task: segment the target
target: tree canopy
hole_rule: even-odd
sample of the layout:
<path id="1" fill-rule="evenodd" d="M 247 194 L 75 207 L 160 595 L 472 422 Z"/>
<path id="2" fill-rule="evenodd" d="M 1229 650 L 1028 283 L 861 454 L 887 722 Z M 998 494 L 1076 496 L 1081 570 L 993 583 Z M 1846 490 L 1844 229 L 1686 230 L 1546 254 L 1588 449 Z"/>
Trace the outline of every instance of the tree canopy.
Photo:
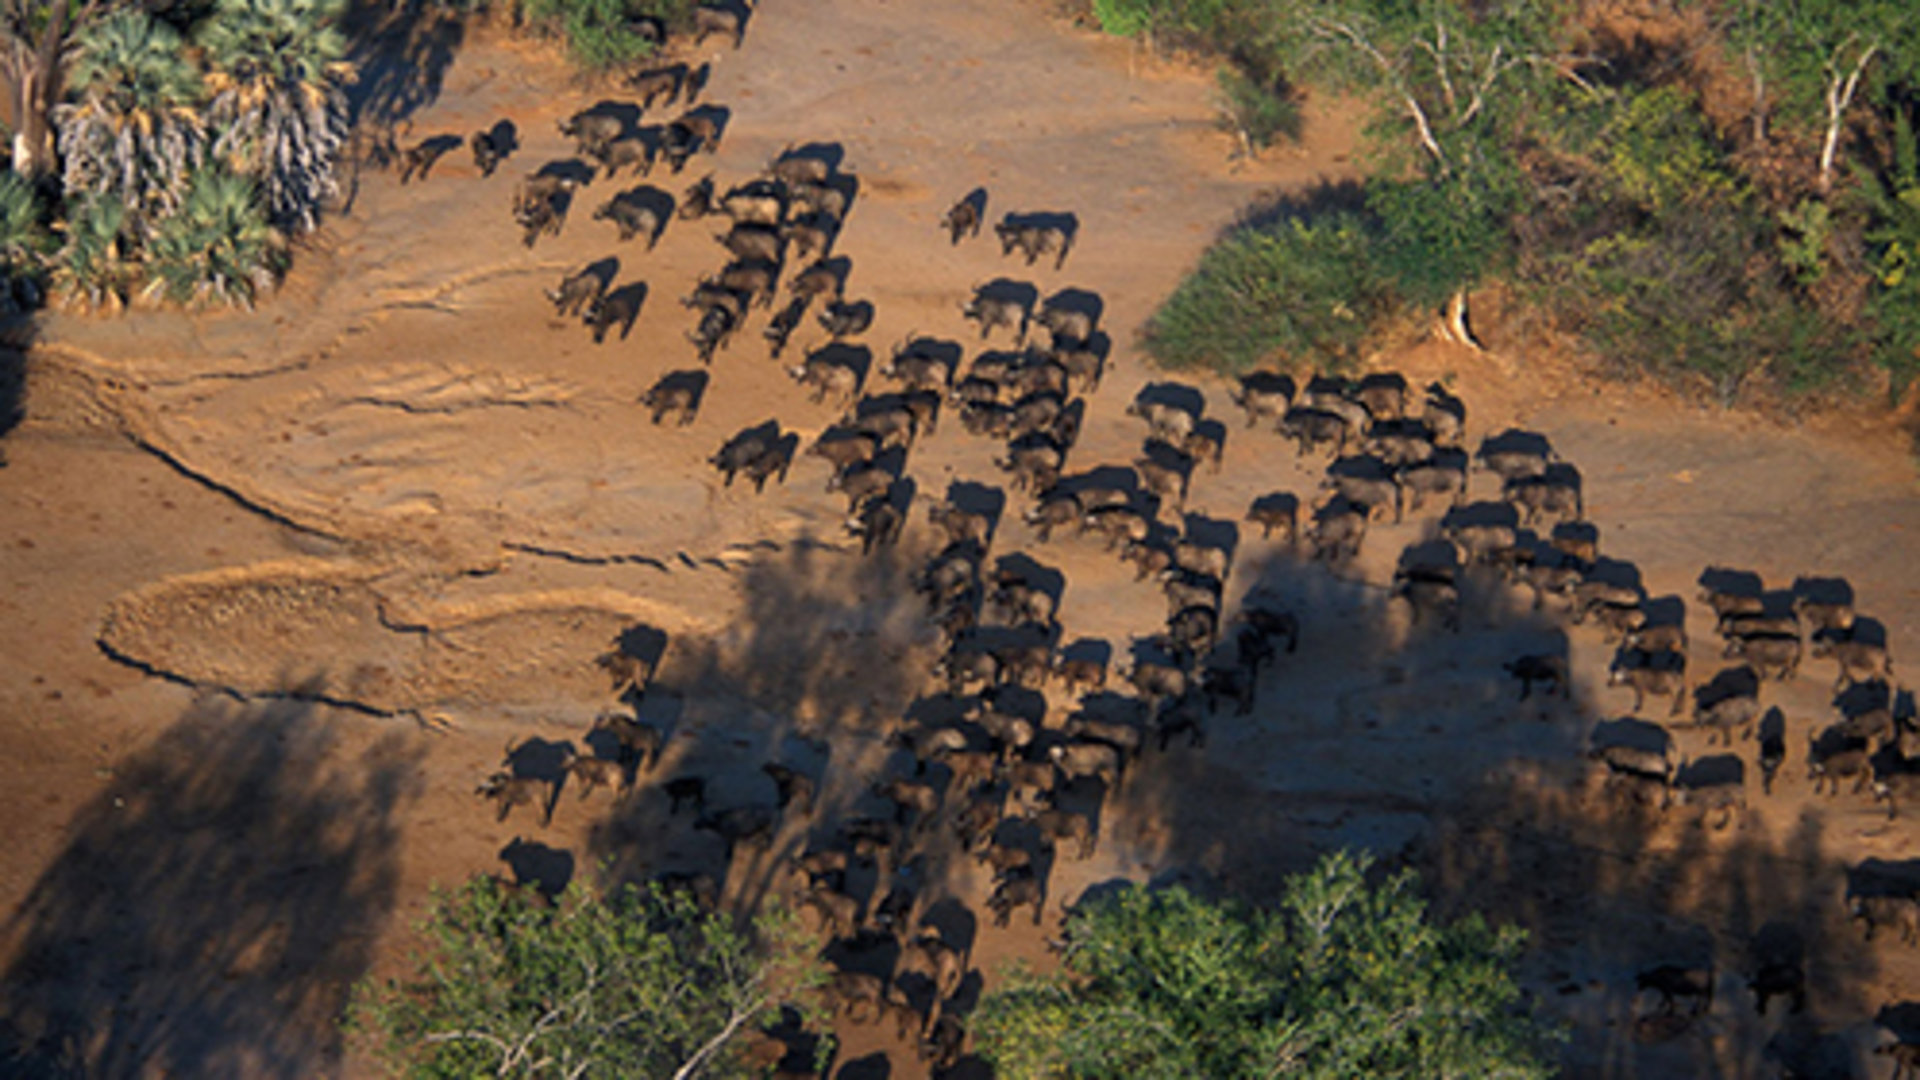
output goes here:
<path id="1" fill-rule="evenodd" d="M 357 992 L 351 1023 L 374 1039 L 396 1073 L 419 1080 L 484 1076 L 579 1079 L 645 1077 L 677 1080 L 738 1074 L 733 1062 L 741 1036 L 817 985 L 821 974 L 792 917 L 774 911 L 741 928 L 725 915 L 703 911 L 685 894 L 622 887 L 604 896 L 577 882 L 550 908 L 525 890 L 479 876 L 451 893 L 437 893 L 423 929 L 428 945 L 413 975 L 395 983 L 362 985 Z"/>
<path id="2" fill-rule="evenodd" d="M 1044 1077 L 1272 1077 L 1533 1078 L 1550 1074 L 1542 1056 L 1553 1034 L 1524 1011 L 1511 971 L 1525 939 L 1517 929 L 1490 927 L 1474 916 L 1445 927 L 1430 920 L 1410 872 L 1368 884 L 1369 856 L 1337 853 L 1288 883 L 1277 911 L 1207 901 L 1179 887 L 1157 890 L 1133 886 L 1080 905 L 1069 917 L 1061 971 L 1043 975 L 1022 969 L 985 997 L 976 1016 L 976 1040 L 1001 1076 L 1015 1080 Z"/>

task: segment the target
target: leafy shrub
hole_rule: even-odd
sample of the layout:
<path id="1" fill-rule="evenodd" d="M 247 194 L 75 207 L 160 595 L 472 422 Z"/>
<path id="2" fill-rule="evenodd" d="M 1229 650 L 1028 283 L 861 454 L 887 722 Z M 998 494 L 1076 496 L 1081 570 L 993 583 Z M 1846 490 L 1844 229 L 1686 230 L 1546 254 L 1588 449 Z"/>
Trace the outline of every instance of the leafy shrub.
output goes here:
<path id="1" fill-rule="evenodd" d="M 124 303 L 135 271 L 123 233 L 129 217 L 124 203 L 112 197 L 87 197 L 69 206 L 69 215 L 65 227 L 65 240 L 58 253 L 52 275 L 54 289 L 70 303 L 89 309 L 116 309 Z"/>
<path id="2" fill-rule="evenodd" d="M 1897 116 L 1892 138 L 1892 160 L 1886 176 L 1861 175 L 1857 187 L 1872 219 L 1866 234 L 1874 280 L 1869 292 L 1867 311 L 1875 330 L 1874 359 L 1891 374 L 1891 395 L 1897 402 L 1920 375 L 1920 141 L 1905 113 Z"/>
<path id="3" fill-rule="evenodd" d="M 1670 213 L 1682 205 L 1707 200 L 1737 200 L 1743 198 L 1741 183 L 1727 167 L 1727 154 L 1693 96 L 1675 87 L 1625 94 L 1611 101 L 1606 119 L 1590 147 L 1598 156 L 1611 198 L 1628 202 L 1650 213 Z"/>
<path id="4" fill-rule="evenodd" d="M 1209 1077 L 1434 1077 L 1529 1078 L 1549 1075 L 1539 1056 L 1550 1033 L 1521 1010 L 1512 971 L 1524 939 L 1519 930 L 1489 927 L 1475 916 L 1445 927 L 1430 923 L 1411 874 L 1401 873 L 1371 887 L 1365 878 L 1370 858 L 1336 853 L 1289 882 L 1277 912 L 1201 900 L 1178 887 L 1158 892 L 1134 886 L 1078 906 L 1068 920 L 1063 972 L 1041 976 L 1021 969 L 985 998 L 975 1018 L 976 1041 L 1001 1077 Z"/>
<path id="5" fill-rule="evenodd" d="M 1289 217 L 1269 226 L 1241 230 L 1216 244 L 1148 322 L 1144 345 L 1159 362 L 1170 367 L 1208 367 L 1232 373 L 1270 362 L 1292 369 L 1347 366 L 1356 360 L 1363 341 L 1396 306 L 1373 263 L 1373 242 L 1365 223 L 1356 215 L 1342 213 L 1311 222 Z"/>
<path id="6" fill-rule="evenodd" d="M 259 294 L 272 288 L 287 265 L 287 252 L 281 236 L 270 224 L 253 182 L 217 168 L 206 168 L 196 174 L 184 204 L 159 225 L 148 249 L 150 279 L 145 295 L 160 295 L 177 304 L 197 306 L 219 303 L 250 308 Z"/>
<path id="7" fill-rule="evenodd" d="M 577 882 L 549 910 L 521 889 L 479 876 L 452 893 L 436 893 L 424 926 L 429 949 L 407 982 L 357 986 L 348 1024 L 373 1040 L 395 1072 L 421 1079 L 490 1076 L 596 1078 L 746 1075 L 734 1060 L 741 1034 L 778 1017 L 780 1006 L 818 986 L 822 975 L 791 916 L 763 915 L 744 931 L 729 916 L 701 911 L 688 896 L 624 888 L 603 897 Z"/>
<path id="8" fill-rule="evenodd" d="M 1102 30 L 1109 34 L 1124 37 L 1138 37 L 1152 29 L 1157 16 L 1169 6 L 1162 0 L 1092 0 L 1092 10 Z"/>
<path id="9" fill-rule="evenodd" d="M 1249 153 L 1265 149 L 1282 139 L 1298 140 L 1302 129 L 1302 117 L 1299 104 L 1286 86 L 1258 80 L 1240 67 L 1222 67 L 1217 74 L 1224 126 L 1242 139 Z"/>
<path id="10" fill-rule="evenodd" d="M 592 71 L 604 71 L 630 64 L 653 54 L 655 42 L 640 30 L 639 19 L 657 18 L 671 30 L 681 30 L 690 25 L 694 0 L 525 0 L 525 13 L 530 23 L 562 38 L 577 65 Z"/>
<path id="11" fill-rule="evenodd" d="M 1420 179 L 1404 181 L 1377 180 L 1367 185 L 1366 206 L 1381 222 L 1373 262 L 1395 291 L 1408 302 L 1436 308 L 1489 275 L 1506 260 L 1514 244 L 1506 219 L 1512 198 L 1504 183 L 1507 177 L 1484 175 L 1441 182 Z"/>
<path id="12" fill-rule="evenodd" d="M 0 173 L 0 312 L 12 312 L 35 306 L 39 295 L 39 282 L 49 245 L 40 219 L 41 209 L 38 197 L 31 183 L 10 170 Z"/>

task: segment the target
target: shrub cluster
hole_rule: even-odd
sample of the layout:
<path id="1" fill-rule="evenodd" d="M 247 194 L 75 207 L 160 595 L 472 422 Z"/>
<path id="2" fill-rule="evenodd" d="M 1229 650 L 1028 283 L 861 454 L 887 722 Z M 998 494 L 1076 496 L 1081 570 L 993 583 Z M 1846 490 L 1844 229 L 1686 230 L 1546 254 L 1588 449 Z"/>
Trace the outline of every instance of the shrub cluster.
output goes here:
<path id="1" fill-rule="evenodd" d="M 1464 334 L 1467 293 L 1497 279 L 1612 368 L 1650 374 L 1730 403 L 1751 391 L 1777 399 L 1854 392 L 1882 381 L 1898 400 L 1920 373 L 1920 161 L 1911 123 L 1920 103 L 1920 46 L 1901 36 L 1899 7 L 1877 0 L 1776 25 L 1763 5 L 1721 23 L 1680 26 L 1697 37 L 1658 66 L 1607 54 L 1604 28 L 1583 31 L 1576 13 L 1550 0 L 1426 4 L 1418 18 L 1386 0 L 1094 0 L 1093 13 L 1107 31 L 1163 45 L 1200 47 L 1229 61 L 1219 77 L 1231 127 L 1253 147 L 1297 130 L 1295 82 L 1363 97 L 1377 107 L 1365 141 L 1376 168 L 1355 208 L 1297 214 L 1230 231 L 1150 321 L 1145 346 L 1168 366 L 1341 368 L 1403 313 L 1451 311 L 1453 333 Z M 1723 105 L 1752 85 L 1765 91 L 1738 111 Z"/>

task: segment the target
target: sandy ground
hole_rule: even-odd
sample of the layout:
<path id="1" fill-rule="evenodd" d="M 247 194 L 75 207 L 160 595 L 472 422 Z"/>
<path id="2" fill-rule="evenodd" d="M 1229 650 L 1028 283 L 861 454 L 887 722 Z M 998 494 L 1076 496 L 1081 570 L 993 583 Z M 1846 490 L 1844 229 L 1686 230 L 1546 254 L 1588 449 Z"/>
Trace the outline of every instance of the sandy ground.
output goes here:
<path id="1" fill-rule="evenodd" d="M 615 701 L 593 658 L 635 624 L 664 633 L 666 659 L 640 712 L 675 733 L 653 779 L 703 774 L 713 807 L 772 801 L 760 762 L 782 759 L 821 778 L 820 835 L 846 815 L 882 810 L 866 786 L 907 761 L 883 739 L 905 716 L 932 717 L 934 635 L 906 581 L 935 544 L 919 508 L 901 548 L 860 559 L 820 459 L 798 458 L 784 487 L 723 486 L 704 460 L 733 432 L 772 419 L 810 439 L 835 420 L 766 359 L 755 318 L 717 362 L 696 423 L 654 429 L 636 398 L 662 374 L 696 367 L 678 297 L 721 261 L 711 222 L 672 222 L 654 251 L 616 239 L 590 211 L 633 180 L 590 185 L 559 236 L 524 249 L 505 212 L 514 178 L 570 155 L 553 122 L 598 97 L 541 50 L 482 32 L 421 27 L 399 64 L 369 64 L 369 100 L 410 113 L 412 138 L 515 122 L 524 147 L 490 180 L 453 154 L 421 185 L 368 171 L 275 301 L 253 315 L 49 318 L 27 364 L 26 420 L 0 444 L 0 704 L 11 751 L 0 763 L 11 831 L 0 866 L 6 972 L 0 1043 L 31 1074 L 258 1076 L 368 1073 L 331 1024 L 354 978 L 399 971 L 429 888 L 473 873 L 724 872 L 729 903 L 783 887 L 779 858 L 807 842 L 808 822 L 788 821 L 771 851 L 733 862 L 650 785 L 620 804 L 566 793 L 548 827 L 522 808 L 501 824 L 471 793 L 511 739 L 554 754 Z M 1916 859 L 1910 826 L 1856 795 L 1810 796 L 1804 741 L 1831 718 L 1828 662 L 1764 694 L 1788 716 L 1790 759 L 1770 798 L 1744 742 L 1750 809 L 1728 830 L 1606 808 L 1577 758 L 1595 721 L 1625 713 L 1629 695 L 1604 687 L 1609 645 L 1490 582 L 1473 587 L 1461 635 L 1414 628 L 1385 590 L 1399 551 L 1433 533 L 1431 514 L 1376 529 L 1357 564 L 1338 578 L 1239 530 L 1229 597 L 1260 586 L 1290 597 L 1306 629 L 1248 719 L 1218 719 L 1207 747 L 1151 757 L 1098 812 L 1100 851 L 1053 867 L 1046 916 L 1102 881 L 1183 875 L 1257 898 L 1326 848 L 1357 843 L 1427 871 L 1442 910 L 1486 909 L 1533 931 L 1526 985 L 1571 1028 L 1567 1076 L 1655 1076 L 1884 1075 L 1868 1048 L 1900 1027 L 1919 972 L 1906 946 L 1862 943 L 1841 902 L 1851 867 Z M 743 49 L 716 51 L 706 101 L 731 113 L 719 152 L 656 184 L 674 194 L 700 174 L 744 180 L 789 143 L 837 144 L 859 191 L 835 252 L 851 260 L 848 295 L 876 304 L 875 353 L 915 332 L 979 345 L 958 307 L 973 285 L 1000 276 L 1097 294 L 1115 351 L 1070 468 L 1129 462 L 1145 431 L 1123 409 L 1152 380 L 1132 341 L 1153 306 L 1242 207 L 1348 177 L 1352 110 L 1314 106 L 1304 144 L 1237 168 L 1213 125 L 1205 74 L 1154 64 L 1014 0 L 920 6 L 783 0 L 757 12 Z M 1708 563 L 1755 569 L 1777 588 L 1804 574 L 1845 576 L 1900 658 L 1914 656 L 1920 496 L 1896 431 L 1857 416 L 1794 425 L 1692 408 L 1654 390 L 1598 384 L 1514 338 L 1488 313 L 1489 354 L 1414 341 L 1374 360 L 1419 382 L 1446 377 L 1469 404 L 1470 440 L 1514 425 L 1541 432 L 1582 472 L 1608 555 L 1637 565 L 1650 595 L 1685 595 Z M 1061 640 L 1126 644 L 1159 628 L 1164 601 L 1089 537 L 1037 541 L 1012 495 L 994 546 L 1061 572 Z M 1229 427 L 1224 468 L 1196 475 L 1188 513 L 1227 534 L 1258 494 L 1313 491 L 1320 468 L 1268 433 L 1244 431 L 1217 381 L 1181 377 Z M 973 915 L 989 878 L 939 842 L 916 867 L 942 927 L 972 944 L 962 1009 L 1007 959 L 1042 959 L 1042 930 Z M 1063 269 L 1002 259 L 990 236 L 951 248 L 934 224 L 950 201 L 980 184 L 990 211 L 1072 211 L 1082 227 Z M 632 332 L 598 345 L 539 296 L 567 270 L 609 256 L 647 296 Z M 1648 1041 L 1632 975 L 1655 964 L 1713 959 L 1719 974 L 1714 1007 L 1682 1033 Z M 913 448 L 906 471 L 924 500 L 962 481 L 1004 487 L 992 444 L 949 423 Z M 1812 993 L 1804 1015 L 1756 1017 L 1743 983 L 1758 953 L 1804 956 Z M 1499 661 L 1564 647 L 1577 675 L 1572 701 L 1517 704 Z M 917 1077 L 925 1068 L 877 1029 L 847 1028 L 834 1075 Z M 1710 620 L 1689 603 L 1696 682 L 1720 667 Z M 1684 731 L 1686 754 L 1725 753 Z M 788 357 L 824 343 L 809 324 Z"/>

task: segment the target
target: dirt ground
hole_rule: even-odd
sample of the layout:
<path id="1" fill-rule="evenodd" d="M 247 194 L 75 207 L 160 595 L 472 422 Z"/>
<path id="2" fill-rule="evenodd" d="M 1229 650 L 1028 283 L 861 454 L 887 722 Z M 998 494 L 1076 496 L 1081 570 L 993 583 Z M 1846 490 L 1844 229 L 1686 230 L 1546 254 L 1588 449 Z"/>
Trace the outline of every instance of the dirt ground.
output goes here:
<path id="1" fill-rule="evenodd" d="M 918 504 L 901 547 L 861 559 L 821 459 L 798 457 L 785 485 L 725 487 L 705 461 L 733 432 L 773 419 L 808 440 L 836 420 L 765 357 L 759 313 L 715 365 L 696 423 L 654 428 L 636 398 L 666 372 L 697 367 L 678 298 L 721 261 L 711 222 L 674 221 L 651 253 L 590 215 L 623 181 L 584 188 L 561 235 L 525 249 L 506 212 L 514 179 L 571 153 L 554 121 L 599 98 L 544 50 L 484 30 L 425 23 L 362 66 L 369 109 L 407 116 L 409 137 L 471 132 L 510 117 L 524 145 L 491 180 L 455 153 L 423 184 L 368 170 L 275 300 L 254 314 L 47 318 L 26 361 L 25 418 L 0 444 L 0 710 L 8 838 L 0 865 L 0 1057 L 30 1076 L 368 1076 L 333 1024 L 355 978 L 400 971 L 430 887 L 485 871 L 553 881 L 594 871 L 723 873 L 728 902 L 746 904 L 784 885 L 778 859 L 807 843 L 806 822 L 790 821 L 767 854 L 726 857 L 650 784 L 622 803 L 565 793 L 549 826 L 523 808 L 500 824 L 471 792 L 514 738 L 555 754 L 616 701 L 592 658 L 636 624 L 664 634 L 665 658 L 640 713 L 674 732 L 653 778 L 706 775 L 710 807 L 772 802 L 760 763 L 782 759 L 822 779 L 817 826 L 881 809 L 866 787 L 909 760 L 884 739 L 906 717 L 933 718 L 935 636 L 907 580 L 936 544 Z M 1399 551 L 1433 534 L 1433 514 L 1375 528 L 1358 563 L 1338 577 L 1235 525 L 1258 494 L 1314 491 L 1320 469 L 1270 433 L 1243 431 L 1221 382 L 1178 375 L 1229 428 L 1223 468 L 1196 474 L 1189 525 L 1233 539 L 1229 601 L 1258 586 L 1286 596 L 1305 624 L 1302 648 L 1265 681 L 1253 716 L 1217 719 L 1205 748 L 1149 756 L 1098 812 L 1098 853 L 1053 867 L 1044 927 L 977 917 L 988 876 L 937 842 L 917 867 L 937 923 L 972 946 L 961 1010 L 1009 959 L 1037 960 L 1060 908 L 1100 882 L 1180 877 L 1257 899 L 1327 848 L 1358 844 L 1426 872 L 1441 911 L 1486 910 L 1532 931 L 1528 992 L 1569 1026 L 1568 1077 L 1887 1075 L 1872 1045 L 1917 1030 L 1913 949 L 1848 926 L 1841 896 L 1862 865 L 1919 864 L 1910 824 L 1860 795 L 1812 796 L 1803 763 L 1807 737 L 1833 718 L 1828 661 L 1763 692 L 1788 718 L 1789 761 L 1771 796 L 1760 795 L 1752 741 L 1730 747 L 1746 761 L 1748 808 L 1728 829 L 1608 806 L 1579 758 L 1595 722 L 1627 713 L 1628 692 L 1605 687 L 1610 645 L 1490 582 L 1472 588 L 1461 634 L 1414 627 L 1386 590 Z M 706 101 L 730 111 L 720 150 L 657 186 L 746 179 L 790 143 L 836 144 L 859 189 L 835 252 L 852 261 L 847 295 L 875 303 L 874 353 L 915 332 L 979 345 L 958 309 L 974 285 L 999 276 L 1098 295 L 1114 352 L 1069 468 L 1128 463 L 1145 431 L 1124 407 L 1155 380 L 1132 343 L 1140 323 L 1243 208 L 1349 178 L 1356 112 L 1315 104 L 1303 144 L 1239 165 L 1214 127 L 1206 73 L 1152 62 L 1019 0 L 924 5 L 783 0 L 756 11 L 742 49 L 714 48 Z M 1372 361 L 1420 383 L 1443 378 L 1469 403 L 1469 442 L 1512 426 L 1542 432 L 1581 472 L 1606 553 L 1637 566 L 1650 595 L 1687 597 L 1696 683 L 1723 664 L 1693 581 L 1710 563 L 1752 569 L 1780 588 L 1802 575 L 1844 576 L 1902 664 L 1920 642 L 1916 467 L 1891 424 L 1851 415 L 1789 425 L 1592 378 L 1506 335 L 1489 312 L 1486 354 L 1417 340 Z M 1060 572 L 1062 642 L 1105 643 L 1115 657 L 1160 625 L 1164 601 L 1089 537 L 1038 542 L 1011 493 L 993 547 Z M 1002 259 L 990 235 L 951 247 L 935 224 L 950 201 L 979 184 L 990 210 L 1074 212 L 1081 234 L 1063 269 Z M 632 331 L 599 345 L 539 295 L 568 270 L 610 255 L 646 298 Z M 994 444 L 948 423 L 914 447 L 906 470 L 924 501 L 966 482 L 1004 488 Z M 1706 959 L 1717 966 L 1714 1004 L 1683 1031 L 1652 1031 L 1636 971 Z M 847 1025 L 834 1076 L 920 1077 L 926 1068 L 885 1032 Z M 1756 1016 L 1745 982 L 1759 955 L 1804 959 L 1807 1009 Z M 1518 702 L 1500 661 L 1564 648 L 1574 664 L 1572 699 Z M 1726 753 L 1686 730 L 1686 754 Z M 825 341 L 809 324 L 787 358 Z"/>

